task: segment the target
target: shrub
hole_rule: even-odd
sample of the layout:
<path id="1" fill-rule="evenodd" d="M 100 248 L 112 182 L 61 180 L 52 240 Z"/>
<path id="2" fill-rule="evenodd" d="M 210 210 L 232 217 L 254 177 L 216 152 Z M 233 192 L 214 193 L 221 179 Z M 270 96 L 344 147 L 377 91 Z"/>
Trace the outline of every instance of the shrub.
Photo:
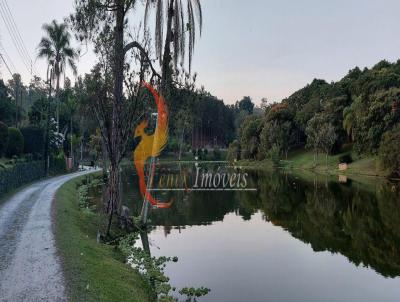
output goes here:
<path id="1" fill-rule="evenodd" d="M 345 155 L 341 155 L 339 158 L 339 163 L 346 163 L 348 164 L 353 162 L 352 156 L 349 154 L 343 154 Z"/>
<path id="2" fill-rule="evenodd" d="M 50 168 L 51 174 L 57 174 L 64 173 L 66 170 L 66 163 L 65 156 L 63 152 L 60 152 L 60 153 L 52 158 L 50 162 Z"/>
<path id="3" fill-rule="evenodd" d="M 15 155 L 19 156 L 22 154 L 24 147 L 24 138 L 20 130 L 16 128 L 12 127 L 11 127 L 9 128 L 8 129 L 8 141 L 6 155 L 11 158 Z"/>
<path id="4" fill-rule="evenodd" d="M 24 137 L 24 153 L 27 154 L 32 154 L 32 157 L 35 159 L 41 158 L 42 153 L 43 154 L 45 142 L 44 137 L 44 130 L 36 126 L 30 126 L 21 129 L 21 132 Z"/>
<path id="5" fill-rule="evenodd" d="M 382 140 L 380 144 L 379 152 L 379 156 L 382 166 L 386 169 L 390 169 L 391 176 L 400 177 L 400 155 L 399 151 L 400 133 L 400 124 L 392 130 L 385 133 Z"/>
<path id="6" fill-rule="evenodd" d="M 8 129 L 7 125 L 2 122 L 0 122 L 0 157 L 4 154 L 7 148 L 8 140 Z"/>

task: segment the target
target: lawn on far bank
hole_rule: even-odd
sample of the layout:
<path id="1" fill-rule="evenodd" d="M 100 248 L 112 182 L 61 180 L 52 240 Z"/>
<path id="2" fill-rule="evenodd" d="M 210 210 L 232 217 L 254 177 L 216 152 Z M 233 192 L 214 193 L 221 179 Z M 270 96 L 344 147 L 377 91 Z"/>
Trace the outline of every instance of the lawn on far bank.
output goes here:
<path id="1" fill-rule="evenodd" d="M 279 167 L 285 169 L 296 169 L 312 171 L 316 173 L 338 175 L 356 175 L 385 177 L 390 173 L 381 168 L 378 157 L 376 156 L 361 157 L 351 151 L 348 151 L 334 155 L 329 155 L 326 159 L 326 155 L 319 153 L 314 161 L 314 154 L 312 151 L 302 150 L 296 150 L 288 154 L 288 159 L 280 161 Z M 257 161 L 240 160 L 238 164 L 255 168 L 271 168 L 273 163 L 269 160 Z M 339 169 L 340 157 L 347 154 L 353 158 L 353 162 L 348 164 L 348 169 L 341 171 Z"/>
<path id="2" fill-rule="evenodd" d="M 121 301 L 146 302 L 153 301 L 150 288 L 138 272 L 125 264 L 123 255 L 114 246 L 97 243 L 96 237 L 98 228 L 97 215 L 86 211 L 81 211 L 78 206 L 77 189 L 86 175 L 69 181 L 58 190 L 53 207 L 56 243 L 59 254 L 62 260 L 62 265 L 67 284 L 68 301 Z"/>

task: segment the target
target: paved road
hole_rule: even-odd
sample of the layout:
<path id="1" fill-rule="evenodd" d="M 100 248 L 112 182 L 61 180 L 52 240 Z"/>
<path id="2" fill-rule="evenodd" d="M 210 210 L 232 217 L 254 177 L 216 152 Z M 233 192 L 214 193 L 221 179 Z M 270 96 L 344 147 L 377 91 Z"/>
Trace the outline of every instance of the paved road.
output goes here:
<path id="1" fill-rule="evenodd" d="M 80 175 L 93 172 L 92 170 L 56 177 L 35 183 L 26 188 L 9 198 L 0 208 L 0 301 L 66 301 L 64 280 L 56 250 L 51 218 L 51 205 L 56 191 L 65 182 Z"/>

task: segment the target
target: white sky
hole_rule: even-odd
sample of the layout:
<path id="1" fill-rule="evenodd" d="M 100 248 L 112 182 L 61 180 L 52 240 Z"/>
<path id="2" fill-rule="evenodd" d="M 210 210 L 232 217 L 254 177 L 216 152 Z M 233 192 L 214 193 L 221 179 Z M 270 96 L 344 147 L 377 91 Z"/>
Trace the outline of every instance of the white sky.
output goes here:
<path id="1" fill-rule="evenodd" d="M 356 65 L 369 67 L 383 59 L 395 62 L 400 56 L 399 19 L 400 4 L 399 0 L 338 0 L 334 1 L 312 0 L 253 0 L 244 1 L 222 0 L 202 0 L 204 22 L 203 35 L 196 43 L 193 66 L 193 70 L 198 72 L 198 86 L 202 85 L 213 94 L 223 99 L 227 103 L 232 103 L 246 95 L 250 95 L 257 104 L 263 96 L 271 100 L 279 100 L 289 95 L 315 78 L 322 78 L 328 81 L 338 80 Z M 73 0 L 7 0 L 22 37 L 32 58 L 36 58 L 36 48 L 42 35 L 41 25 L 55 19 L 60 21 L 73 10 Z M 22 74 L 25 81 L 29 81 L 30 75 L 22 63 L 2 20 L 0 20 L 0 35 L 1 43 L 13 62 L 18 72 Z M 89 72 L 95 59 L 89 52 L 79 61 L 79 73 Z M 37 61 L 35 66 L 40 76 L 44 77 L 46 69 L 45 61 Z M 1 71 L 3 77 L 9 78 L 8 72 L 3 65 Z"/>

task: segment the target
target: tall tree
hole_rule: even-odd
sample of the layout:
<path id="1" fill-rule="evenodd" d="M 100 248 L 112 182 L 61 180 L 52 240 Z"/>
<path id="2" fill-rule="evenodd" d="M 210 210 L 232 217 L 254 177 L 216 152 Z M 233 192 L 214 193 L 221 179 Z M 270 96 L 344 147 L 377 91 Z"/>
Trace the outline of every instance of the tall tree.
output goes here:
<path id="1" fill-rule="evenodd" d="M 54 74 L 54 78 L 56 81 L 56 96 L 57 102 L 56 111 L 57 131 L 59 131 L 59 101 L 60 79 L 61 76 L 65 71 L 67 65 L 70 67 L 74 74 L 76 74 L 77 70 L 75 62 L 78 58 L 78 54 L 70 44 L 71 37 L 66 23 L 58 23 L 55 19 L 49 24 L 44 24 L 43 26 L 46 36 L 42 37 L 38 47 L 38 57 L 47 59 L 49 65 L 53 65 Z"/>
<path id="2" fill-rule="evenodd" d="M 254 113 L 253 112 L 254 106 L 254 104 L 249 96 L 244 96 L 242 100 L 238 102 L 237 101 L 237 106 L 239 110 L 243 110 L 246 111 L 250 114 Z"/>
<path id="3" fill-rule="evenodd" d="M 77 36 L 79 40 L 92 42 L 96 53 L 99 58 L 99 62 L 90 76 L 85 77 L 85 84 L 92 107 L 98 121 L 101 134 L 108 158 L 109 164 L 109 174 L 105 199 L 105 211 L 108 217 L 105 233 L 109 235 L 113 215 L 118 212 L 119 204 L 119 164 L 125 152 L 128 138 L 133 131 L 135 120 L 139 116 L 137 102 L 141 95 L 140 83 L 148 75 L 146 66 L 152 70 L 151 80 L 155 76 L 160 77 L 153 67 L 144 43 L 132 39 L 127 30 L 128 22 L 127 16 L 137 2 L 133 0 L 75 0 L 75 12 L 70 18 Z M 127 59 L 130 53 L 132 60 Z"/>
<path id="4" fill-rule="evenodd" d="M 119 179 L 119 164 L 125 152 L 128 138 L 132 131 L 135 120 L 144 108 L 144 102 L 148 99 L 140 88 L 140 83 L 146 79 L 154 84 L 156 78 L 160 85 L 161 93 L 165 95 L 166 89 L 163 89 L 172 77 L 172 73 L 169 67 L 171 60 L 170 44 L 174 42 L 172 28 L 173 23 L 178 31 L 177 20 L 184 20 L 174 12 L 180 12 L 173 0 L 168 2 L 167 32 L 164 46 L 158 49 L 164 48 L 163 58 L 161 66 L 161 76 L 154 68 L 149 49 L 149 36 L 146 30 L 142 37 L 138 33 L 131 35 L 129 31 L 129 25 L 128 14 L 133 11 L 137 1 L 133 0 L 75 0 L 75 12 L 70 18 L 79 40 L 93 42 L 100 61 L 92 77 L 91 82 L 98 89 L 92 89 L 99 105 L 93 107 L 98 120 L 103 141 L 106 147 L 109 163 L 108 196 L 106 206 L 109 219 L 106 233 L 109 233 L 113 213 L 117 212 L 119 201 L 118 183 Z M 165 25 L 160 5 L 160 9 L 155 21 Z M 162 45 L 163 36 L 156 32 L 156 45 Z M 193 22 L 193 6 L 190 2 L 190 15 Z M 194 37 L 190 45 L 190 53 L 192 53 Z M 142 107 L 136 106 L 139 100 Z"/>

